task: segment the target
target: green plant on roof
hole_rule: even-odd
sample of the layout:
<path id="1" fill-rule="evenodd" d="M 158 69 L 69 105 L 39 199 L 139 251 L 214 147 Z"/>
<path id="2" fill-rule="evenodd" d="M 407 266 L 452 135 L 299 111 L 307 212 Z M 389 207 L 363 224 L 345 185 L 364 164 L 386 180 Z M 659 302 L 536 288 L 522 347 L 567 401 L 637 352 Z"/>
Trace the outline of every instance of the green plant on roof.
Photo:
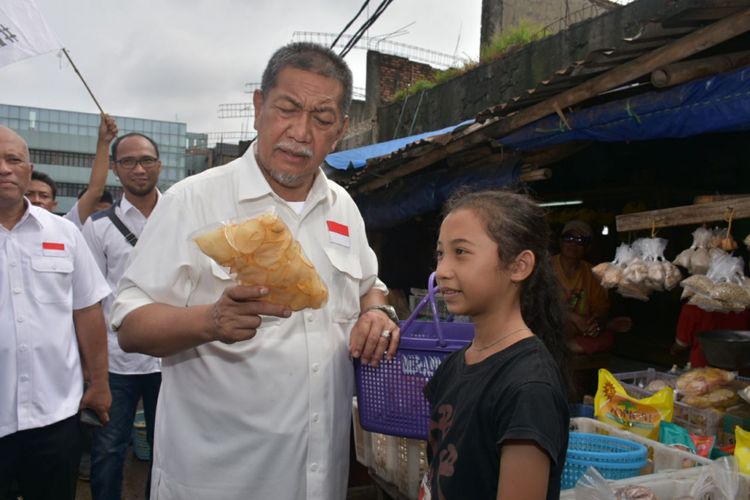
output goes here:
<path id="1" fill-rule="evenodd" d="M 525 19 L 521 19 L 514 27 L 501 31 L 494 36 L 491 41 L 480 49 L 480 62 L 484 64 L 503 56 L 510 50 L 521 47 L 534 41 L 539 40 L 545 36 L 541 27 Z"/>
<path id="2" fill-rule="evenodd" d="M 517 25 L 498 34 L 486 45 L 480 49 L 480 62 L 470 61 L 459 67 L 451 67 L 444 70 L 435 71 L 430 79 L 421 79 L 416 81 L 409 86 L 396 92 L 391 99 L 391 102 L 396 102 L 462 75 L 481 64 L 485 64 L 501 57 L 511 50 L 525 45 L 533 41 L 539 40 L 545 36 L 541 28 L 527 20 L 522 19 Z"/>

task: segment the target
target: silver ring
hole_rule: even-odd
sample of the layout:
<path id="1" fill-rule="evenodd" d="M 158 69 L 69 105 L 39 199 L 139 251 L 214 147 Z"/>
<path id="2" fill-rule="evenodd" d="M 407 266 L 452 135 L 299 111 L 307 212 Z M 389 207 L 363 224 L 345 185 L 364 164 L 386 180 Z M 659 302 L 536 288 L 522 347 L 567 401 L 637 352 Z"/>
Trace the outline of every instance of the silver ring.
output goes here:
<path id="1" fill-rule="evenodd" d="M 390 340 L 391 336 L 391 331 L 386 329 L 387 330 L 383 330 L 380 335 L 381 338 L 385 338 L 386 340 Z"/>

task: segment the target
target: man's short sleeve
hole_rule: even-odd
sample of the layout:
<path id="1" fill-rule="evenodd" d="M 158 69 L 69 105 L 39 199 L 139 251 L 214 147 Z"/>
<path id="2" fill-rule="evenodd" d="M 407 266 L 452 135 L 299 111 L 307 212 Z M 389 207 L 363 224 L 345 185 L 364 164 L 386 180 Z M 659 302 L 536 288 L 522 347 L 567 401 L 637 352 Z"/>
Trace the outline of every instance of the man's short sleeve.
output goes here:
<path id="1" fill-rule="evenodd" d="M 553 387 L 543 382 L 531 382 L 522 385 L 518 388 L 510 401 L 500 402 L 496 408 L 495 415 L 496 426 L 498 430 L 497 443 L 500 447 L 506 440 L 528 440 L 534 442 L 547 452 L 553 464 L 557 464 L 559 458 L 564 451 L 565 443 L 569 418 L 567 406 L 561 395 L 557 393 Z"/>
<path id="2" fill-rule="evenodd" d="M 74 230 L 73 236 L 75 243 L 73 285 L 73 309 L 78 310 L 91 306 L 102 300 L 112 292 L 89 248 L 80 230 Z"/>

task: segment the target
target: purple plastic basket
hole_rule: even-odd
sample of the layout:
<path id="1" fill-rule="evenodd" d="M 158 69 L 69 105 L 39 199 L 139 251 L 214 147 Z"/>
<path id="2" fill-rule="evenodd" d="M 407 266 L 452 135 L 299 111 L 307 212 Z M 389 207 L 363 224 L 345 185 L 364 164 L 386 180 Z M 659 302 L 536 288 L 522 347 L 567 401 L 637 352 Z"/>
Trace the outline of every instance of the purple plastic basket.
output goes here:
<path id="1" fill-rule="evenodd" d="M 401 338 L 398 350 L 394 360 L 381 362 L 377 368 L 361 364 L 359 359 L 355 360 L 355 374 L 361 427 L 368 431 L 417 439 L 427 439 L 430 406 L 423 394 L 424 387 L 442 361 L 451 353 L 470 343 L 474 334 L 473 323 L 439 322 L 434 296 L 437 290 L 433 273 L 429 278 L 428 293 L 417 306 L 407 320 L 400 322 Z M 433 321 L 416 321 L 417 314 L 429 303 L 433 312 Z"/>

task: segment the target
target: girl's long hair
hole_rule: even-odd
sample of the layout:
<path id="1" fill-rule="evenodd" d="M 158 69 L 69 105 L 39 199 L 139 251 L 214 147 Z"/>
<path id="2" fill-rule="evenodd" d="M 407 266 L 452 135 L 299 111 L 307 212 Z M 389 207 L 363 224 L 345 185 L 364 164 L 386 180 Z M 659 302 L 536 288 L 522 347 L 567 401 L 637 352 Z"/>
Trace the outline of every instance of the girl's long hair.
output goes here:
<path id="1" fill-rule="evenodd" d="M 510 264 L 523 250 L 530 250 L 536 257 L 535 268 L 521 286 L 521 310 L 524 321 L 536 336 L 541 339 L 557 363 L 564 381 L 570 390 L 570 376 L 567 365 L 569 353 L 564 336 L 564 320 L 565 316 L 559 282 L 553 270 L 549 251 L 550 239 L 550 230 L 545 218 L 545 211 L 528 196 L 507 191 L 492 190 L 456 194 L 446 203 L 445 214 L 461 209 L 471 209 L 483 220 L 489 237 L 497 243 L 501 263 Z"/>

